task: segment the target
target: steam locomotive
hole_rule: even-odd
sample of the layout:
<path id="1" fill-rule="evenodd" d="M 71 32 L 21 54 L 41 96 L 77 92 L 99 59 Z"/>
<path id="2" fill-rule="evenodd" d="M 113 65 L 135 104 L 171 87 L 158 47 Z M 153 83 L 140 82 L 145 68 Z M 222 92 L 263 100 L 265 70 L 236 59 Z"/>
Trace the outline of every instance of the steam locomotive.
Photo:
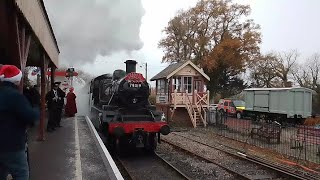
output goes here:
<path id="1" fill-rule="evenodd" d="M 110 74 L 104 74 L 93 79 L 90 86 L 90 113 L 91 119 L 95 127 L 105 136 L 107 148 L 117 151 L 129 148 L 127 147 L 142 148 L 151 152 L 155 150 L 158 142 L 160 143 L 160 134 L 166 135 L 170 133 L 170 129 L 168 125 L 165 121 L 163 113 L 156 110 L 155 106 L 150 105 L 148 98 L 150 94 L 150 87 L 143 75 L 139 73 L 136 73 L 136 66 L 137 62 L 133 60 L 128 60 L 125 62 L 126 66 L 126 71 L 122 70 L 115 70 L 112 75 Z"/>

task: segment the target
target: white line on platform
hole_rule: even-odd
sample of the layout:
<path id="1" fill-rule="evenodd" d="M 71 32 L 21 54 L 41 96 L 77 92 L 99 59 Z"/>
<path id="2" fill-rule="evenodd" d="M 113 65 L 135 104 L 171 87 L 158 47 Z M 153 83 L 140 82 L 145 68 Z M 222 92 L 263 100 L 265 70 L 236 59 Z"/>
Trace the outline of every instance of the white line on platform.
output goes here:
<path id="1" fill-rule="evenodd" d="M 81 164 L 80 147 L 79 139 L 78 128 L 78 121 L 76 117 L 75 118 L 75 149 L 76 159 L 75 163 L 76 167 L 76 179 L 78 180 L 82 180 L 82 173 Z"/>
<path id="2" fill-rule="evenodd" d="M 105 165 L 108 171 L 110 179 L 119 180 L 124 180 L 119 170 L 111 156 L 97 132 L 88 116 L 86 116 L 86 120 L 91 131 L 94 136 L 95 136 L 95 140 L 97 144 L 99 150 L 103 159 Z"/>

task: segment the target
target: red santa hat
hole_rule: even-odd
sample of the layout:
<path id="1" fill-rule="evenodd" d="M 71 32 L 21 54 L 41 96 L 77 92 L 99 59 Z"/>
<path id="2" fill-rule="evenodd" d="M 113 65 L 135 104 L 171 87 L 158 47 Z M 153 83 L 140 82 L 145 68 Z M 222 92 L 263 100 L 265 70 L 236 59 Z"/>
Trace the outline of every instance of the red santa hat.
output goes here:
<path id="1" fill-rule="evenodd" d="M 22 71 L 21 73 L 20 69 L 13 65 L 3 65 L 0 70 L 0 81 L 6 81 L 14 83 L 16 82 L 20 82 L 22 77 Z"/>

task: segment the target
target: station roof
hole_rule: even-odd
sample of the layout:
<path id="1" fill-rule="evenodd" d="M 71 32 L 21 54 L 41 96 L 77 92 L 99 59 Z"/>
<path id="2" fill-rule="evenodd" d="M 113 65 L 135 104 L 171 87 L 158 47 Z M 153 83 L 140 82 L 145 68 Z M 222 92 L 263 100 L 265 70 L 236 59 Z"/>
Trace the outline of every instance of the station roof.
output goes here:
<path id="1" fill-rule="evenodd" d="M 55 36 L 44 4 L 43 0 L 15 0 L 15 4 L 22 14 L 30 26 L 37 40 L 33 40 L 40 42 L 41 45 L 52 62 L 57 68 L 59 64 L 59 54 L 60 52 L 57 41 Z"/>

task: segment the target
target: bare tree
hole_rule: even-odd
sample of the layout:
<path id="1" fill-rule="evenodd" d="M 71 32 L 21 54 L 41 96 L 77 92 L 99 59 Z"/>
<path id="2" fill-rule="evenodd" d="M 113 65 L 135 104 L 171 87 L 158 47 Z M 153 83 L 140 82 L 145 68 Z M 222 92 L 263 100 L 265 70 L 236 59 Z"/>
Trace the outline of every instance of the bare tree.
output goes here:
<path id="1" fill-rule="evenodd" d="M 297 60 L 299 56 L 299 54 L 297 50 L 291 50 L 287 52 L 278 53 L 277 56 L 277 62 L 272 65 L 274 65 L 274 69 L 276 73 L 277 77 L 279 77 L 282 81 L 282 85 L 283 87 L 287 87 L 290 86 L 291 82 L 290 84 L 289 77 L 291 73 L 292 73 L 295 66 Z"/>
<path id="2" fill-rule="evenodd" d="M 296 66 L 294 68 L 292 73 L 295 79 L 300 86 L 303 87 L 312 88 L 310 89 L 316 90 L 320 83 L 319 81 L 320 71 L 320 54 L 318 53 L 314 53 L 313 55 L 308 58 L 304 64 L 296 64 Z"/>
<path id="3" fill-rule="evenodd" d="M 318 80 L 320 73 L 320 54 L 316 53 L 312 55 L 308 60 L 307 66 L 309 70 L 311 77 L 311 87 L 312 89 L 316 89 L 319 83 Z"/>
<path id="4" fill-rule="evenodd" d="M 297 64 L 293 69 L 292 73 L 295 80 L 299 85 L 299 86 L 303 87 L 307 87 L 309 88 L 311 83 L 310 76 L 310 75 L 307 68 L 306 69 L 306 65 Z"/>

